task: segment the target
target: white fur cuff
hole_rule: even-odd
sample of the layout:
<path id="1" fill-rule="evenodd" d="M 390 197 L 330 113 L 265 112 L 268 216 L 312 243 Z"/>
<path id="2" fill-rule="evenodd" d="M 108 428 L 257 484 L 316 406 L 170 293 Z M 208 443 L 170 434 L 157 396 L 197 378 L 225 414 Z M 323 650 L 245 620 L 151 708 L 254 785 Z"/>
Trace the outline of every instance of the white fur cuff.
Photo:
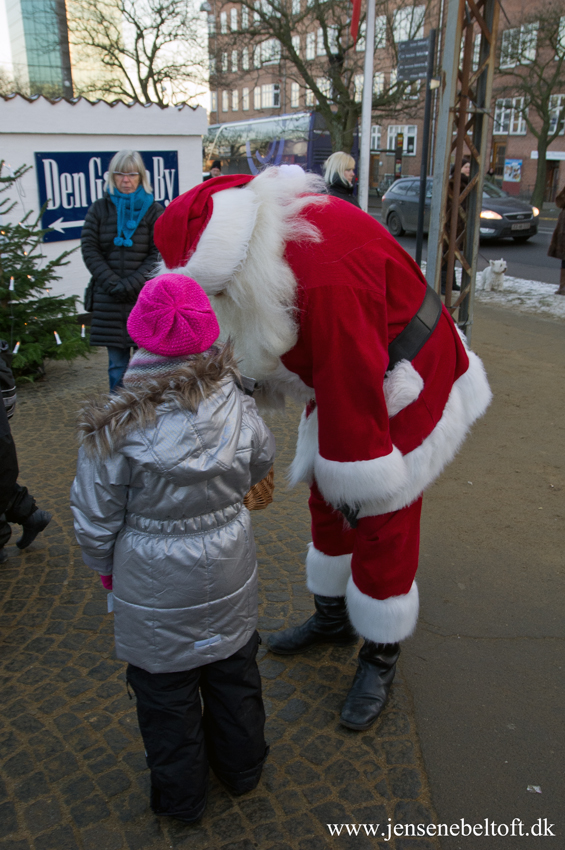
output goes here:
<path id="1" fill-rule="evenodd" d="M 306 560 L 307 587 L 314 594 L 331 597 L 345 596 L 347 585 L 351 575 L 351 554 L 336 556 L 328 556 L 318 550 L 310 542 Z"/>
<path id="2" fill-rule="evenodd" d="M 328 460 L 317 454 L 314 464 L 314 474 L 320 490 L 325 499 L 336 507 L 346 504 L 351 507 L 363 505 L 368 502 L 387 502 L 399 494 L 408 484 L 407 469 L 402 455 L 398 448 L 394 447 L 388 455 L 368 460 L 349 462 L 341 462 Z"/>
<path id="3" fill-rule="evenodd" d="M 419 599 L 417 585 L 414 581 L 410 590 L 407 594 L 392 597 L 382 600 L 372 598 L 361 592 L 350 577 L 346 595 L 348 612 L 352 625 L 361 636 L 376 643 L 394 643 L 409 637 L 415 629 L 418 617 Z"/>

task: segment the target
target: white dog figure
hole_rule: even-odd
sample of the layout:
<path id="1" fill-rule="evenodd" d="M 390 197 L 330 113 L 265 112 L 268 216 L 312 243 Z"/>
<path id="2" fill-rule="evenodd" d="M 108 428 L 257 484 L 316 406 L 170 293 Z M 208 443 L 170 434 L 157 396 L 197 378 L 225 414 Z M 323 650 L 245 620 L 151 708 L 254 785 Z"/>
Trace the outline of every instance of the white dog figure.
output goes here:
<path id="1" fill-rule="evenodd" d="M 507 262 L 502 258 L 499 260 L 489 260 L 489 266 L 479 275 L 477 275 L 476 288 L 480 290 L 489 291 L 495 291 L 502 292 L 504 288 L 504 273 L 507 268 Z"/>

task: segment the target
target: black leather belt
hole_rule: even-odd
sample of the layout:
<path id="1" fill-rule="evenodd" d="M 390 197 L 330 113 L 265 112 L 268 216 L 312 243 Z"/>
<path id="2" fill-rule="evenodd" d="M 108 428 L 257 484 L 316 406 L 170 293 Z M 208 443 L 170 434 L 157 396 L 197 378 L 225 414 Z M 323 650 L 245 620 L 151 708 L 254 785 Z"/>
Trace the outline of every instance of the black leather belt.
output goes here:
<path id="1" fill-rule="evenodd" d="M 434 331 L 442 312 L 442 303 L 440 298 L 433 288 L 428 285 L 423 301 L 417 313 L 403 330 L 390 344 L 388 349 L 389 357 L 388 371 L 392 370 L 397 363 L 404 359 L 411 361 L 418 353 Z"/>

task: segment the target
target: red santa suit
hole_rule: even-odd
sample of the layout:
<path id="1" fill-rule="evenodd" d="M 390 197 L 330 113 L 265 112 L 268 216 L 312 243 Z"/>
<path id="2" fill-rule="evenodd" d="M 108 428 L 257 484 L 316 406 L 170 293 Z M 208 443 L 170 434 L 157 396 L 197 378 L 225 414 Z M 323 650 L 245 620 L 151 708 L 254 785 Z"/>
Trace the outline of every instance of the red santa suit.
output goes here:
<path id="1" fill-rule="evenodd" d="M 220 186 L 201 217 L 207 221 L 197 240 L 179 247 L 179 225 L 188 203 L 181 198 L 172 216 L 168 209 L 156 224 L 155 239 L 167 266 L 194 276 L 211 297 L 224 332 L 240 342 L 243 372 L 258 379 L 266 387 L 308 401 L 299 429 L 297 452 L 290 472 L 291 482 L 307 481 L 311 487 L 312 542 L 305 560 L 309 590 L 322 596 L 346 596 L 350 620 L 362 636 L 377 643 L 392 643 L 407 637 L 417 624 L 418 594 L 414 579 L 418 562 L 421 494 L 455 455 L 472 423 L 484 413 L 492 397 L 480 359 L 468 349 L 445 308 L 432 334 L 412 361 L 402 360 L 389 372 L 389 346 L 419 310 L 428 286 L 418 267 L 381 225 L 366 214 L 338 198 L 307 195 L 316 179 L 309 175 L 285 175 L 284 169 L 271 169 L 240 188 Z M 262 287 L 282 288 L 276 300 L 287 316 L 291 313 L 293 333 L 262 333 L 260 322 Z M 340 507 L 357 512 L 358 522 L 354 529 L 345 522 Z M 199 186 L 192 192 L 201 208 L 203 195 Z M 254 331 L 261 342 L 253 349 Z"/>

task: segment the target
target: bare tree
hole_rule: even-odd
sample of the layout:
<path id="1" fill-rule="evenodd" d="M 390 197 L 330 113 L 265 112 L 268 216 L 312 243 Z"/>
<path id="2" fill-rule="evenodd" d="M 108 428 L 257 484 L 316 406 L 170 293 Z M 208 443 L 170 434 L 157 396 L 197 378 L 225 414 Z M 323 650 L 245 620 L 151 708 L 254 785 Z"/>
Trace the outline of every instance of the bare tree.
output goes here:
<path id="1" fill-rule="evenodd" d="M 499 74 L 496 90 L 498 101 L 498 123 L 521 120 L 537 140 L 537 150 L 538 154 L 536 180 L 531 202 L 537 206 L 542 207 L 546 180 L 546 157 L 549 145 L 564 131 L 565 101 L 565 0 L 547 0 L 535 13 L 524 15 L 511 22 L 516 24 L 502 32 L 500 45 Z"/>
<path id="2" fill-rule="evenodd" d="M 143 103 L 155 102 L 162 106 L 190 100 L 190 84 L 203 84 L 205 80 L 204 68 L 206 57 L 203 42 L 202 17 L 186 0 L 72 0 L 72 12 L 69 16 L 69 40 L 75 56 L 77 68 L 74 75 L 76 94 L 90 94 Z M 95 71 L 95 66 L 103 69 L 101 73 Z M 83 61 L 83 69 L 81 73 L 81 56 Z"/>
<path id="3" fill-rule="evenodd" d="M 358 40 L 354 43 L 350 34 L 351 0 L 268 0 L 241 0 L 237 28 L 217 26 L 211 75 L 213 84 L 231 86 L 236 78 L 227 65 L 231 49 L 245 44 L 250 55 L 249 68 L 239 69 L 238 75 L 248 80 L 264 65 L 278 66 L 280 79 L 298 82 L 302 89 L 311 92 L 330 132 L 333 150 L 351 150 L 355 131 L 361 112 L 361 94 L 364 58 L 365 16 L 361 18 Z M 396 81 L 395 74 L 398 41 L 422 36 L 427 5 L 416 6 L 385 0 L 377 0 L 377 26 L 374 34 L 376 51 L 373 109 L 385 117 L 417 111 L 419 96 L 417 85 Z"/>

